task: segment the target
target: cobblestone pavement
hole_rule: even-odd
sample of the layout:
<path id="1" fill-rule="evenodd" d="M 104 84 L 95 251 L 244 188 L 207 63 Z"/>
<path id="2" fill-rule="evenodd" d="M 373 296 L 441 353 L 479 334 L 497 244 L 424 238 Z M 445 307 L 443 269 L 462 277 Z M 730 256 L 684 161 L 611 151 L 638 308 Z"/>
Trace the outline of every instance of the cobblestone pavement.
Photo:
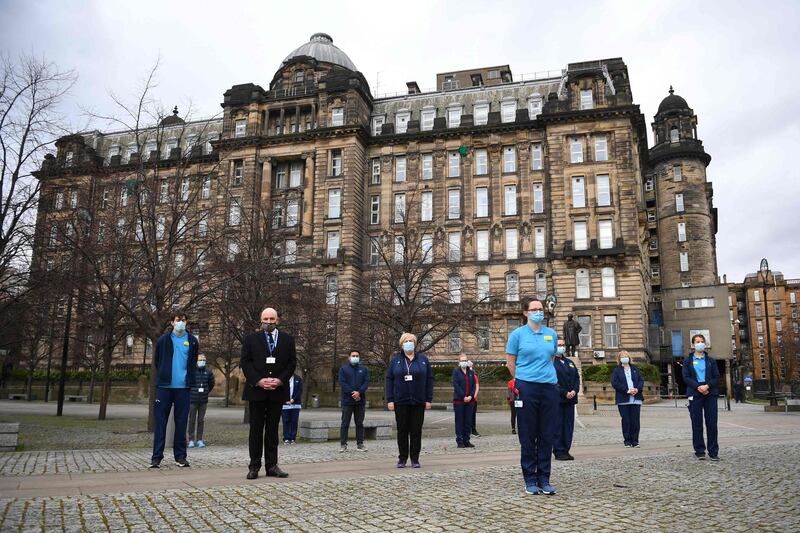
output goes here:
<path id="1" fill-rule="evenodd" d="M 722 462 L 697 461 L 683 449 L 654 456 L 601 459 L 554 464 L 553 482 L 560 491 L 555 497 L 524 495 L 518 465 L 432 472 L 408 470 L 389 475 L 291 482 L 277 489 L 274 481 L 204 489 L 155 491 L 142 493 L 0 500 L 0 531 L 302 531 L 323 532 L 346 531 L 610 531 L 633 530 L 651 532 L 800 531 L 800 515 L 797 511 L 797 488 L 800 484 L 800 444 L 785 444 L 732 446 L 725 449 Z"/>

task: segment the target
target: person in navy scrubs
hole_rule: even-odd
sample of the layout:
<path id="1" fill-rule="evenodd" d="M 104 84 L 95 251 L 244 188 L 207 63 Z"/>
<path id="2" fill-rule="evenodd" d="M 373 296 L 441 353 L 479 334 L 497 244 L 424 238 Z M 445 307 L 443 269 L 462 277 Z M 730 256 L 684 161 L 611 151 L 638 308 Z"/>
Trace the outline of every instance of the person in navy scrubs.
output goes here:
<path id="1" fill-rule="evenodd" d="M 578 395 L 580 384 L 580 377 L 575 363 L 566 357 L 567 348 L 563 339 L 558 339 L 557 356 L 554 362 L 557 376 L 560 400 L 559 407 L 559 418 L 556 439 L 554 445 L 553 452 L 556 460 L 574 460 L 573 456 L 569 453 L 573 439 L 575 415 L 575 406 L 578 401 Z"/>
<path id="2" fill-rule="evenodd" d="M 709 458 L 713 461 L 719 461 L 718 426 L 718 405 L 720 374 L 716 361 L 706 353 L 706 340 L 703 335 L 697 334 L 692 337 L 693 352 L 686 357 L 683 361 L 682 373 L 685 385 L 692 428 L 692 438 L 695 455 L 699 460 L 704 460 L 707 450 Z M 704 443 L 703 423 L 704 418 L 708 441 Z"/>
<path id="3" fill-rule="evenodd" d="M 630 354 L 623 350 L 618 353 L 617 359 L 619 364 L 612 372 L 611 383 L 616 392 L 615 400 L 622 419 L 622 432 L 625 447 L 639 447 L 640 418 L 641 406 L 643 402 L 643 396 L 642 389 L 644 385 L 644 381 L 638 369 L 632 364 Z"/>

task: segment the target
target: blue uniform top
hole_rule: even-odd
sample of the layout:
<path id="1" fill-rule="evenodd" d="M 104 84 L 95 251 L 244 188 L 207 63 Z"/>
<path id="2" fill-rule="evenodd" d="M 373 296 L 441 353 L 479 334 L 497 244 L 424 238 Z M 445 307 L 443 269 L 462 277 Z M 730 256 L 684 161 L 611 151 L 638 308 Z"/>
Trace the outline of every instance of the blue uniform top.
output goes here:
<path id="1" fill-rule="evenodd" d="M 698 358 L 696 354 L 692 354 L 692 363 L 699 383 L 705 383 L 706 379 L 706 362 L 705 357 L 700 357 Z"/>
<path id="2" fill-rule="evenodd" d="M 188 359 L 190 346 L 189 337 L 185 332 L 182 336 L 178 336 L 172 331 L 171 338 L 173 347 L 172 368 L 172 378 L 168 388 L 189 388 L 186 380 Z"/>
<path id="3" fill-rule="evenodd" d="M 514 377 L 524 381 L 554 384 L 558 382 L 556 373 L 553 363 L 553 358 L 557 349 L 557 341 L 558 337 L 555 331 L 549 327 L 543 326 L 536 332 L 527 324 L 512 331 L 507 344 L 506 353 L 516 357 L 516 373 Z"/>

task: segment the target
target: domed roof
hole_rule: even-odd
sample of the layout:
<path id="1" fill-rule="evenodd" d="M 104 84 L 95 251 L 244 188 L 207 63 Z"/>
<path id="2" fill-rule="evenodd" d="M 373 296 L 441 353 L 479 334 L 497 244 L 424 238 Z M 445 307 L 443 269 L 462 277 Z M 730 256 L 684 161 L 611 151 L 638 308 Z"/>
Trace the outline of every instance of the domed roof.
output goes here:
<path id="1" fill-rule="evenodd" d="M 171 126 L 185 124 L 185 121 L 178 116 L 178 109 L 176 105 L 173 110 L 173 114 L 168 116 L 161 120 L 160 125 L 163 126 Z"/>
<path id="2" fill-rule="evenodd" d="M 309 41 L 296 49 L 286 56 L 282 63 L 282 66 L 286 64 L 292 59 L 299 56 L 309 56 L 321 62 L 325 62 L 339 65 L 353 71 L 357 71 L 356 66 L 344 52 L 334 45 L 330 35 L 323 33 L 316 33 L 311 36 Z"/>
<path id="3" fill-rule="evenodd" d="M 689 107 L 685 99 L 675 94 L 671 85 L 669 91 L 669 96 L 663 99 L 658 109 L 658 113 L 673 110 L 688 110 Z"/>

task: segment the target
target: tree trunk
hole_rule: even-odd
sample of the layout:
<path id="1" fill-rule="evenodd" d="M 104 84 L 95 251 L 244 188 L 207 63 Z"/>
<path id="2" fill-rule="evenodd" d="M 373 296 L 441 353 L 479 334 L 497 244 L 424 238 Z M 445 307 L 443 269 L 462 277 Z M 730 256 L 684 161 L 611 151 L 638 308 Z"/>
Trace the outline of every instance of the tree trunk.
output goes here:
<path id="1" fill-rule="evenodd" d="M 111 364 L 114 346 L 110 344 L 107 339 L 103 354 L 103 363 L 102 384 L 100 405 L 98 415 L 98 420 L 106 420 L 107 410 L 110 394 L 111 382 L 110 378 Z"/>
<path id="2" fill-rule="evenodd" d="M 229 407 L 230 391 L 230 386 L 231 372 L 226 369 L 226 373 L 224 374 L 225 380 L 225 388 L 224 407 Z"/>
<path id="3" fill-rule="evenodd" d="M 93 365 L 91 368 L 90 381 L 89 390 L 87 398 L 87 404 L 92 404 L 93 403 L 96 378 L 96 369 Z"/>
<path id="4" fill-rule="evenodd" d="M 149 381 L 148 408 L 147 431 L 152 433 L 154 430 L 155 422 L 154 405 L 154 401 L 156 394 L 157 374 L 157 370 L 155 366 L 156 359 L 155 352 L 157 349 L 157 344 L 158 338 L 155 339 L 151 339 L 153 347 L 153 352 L 151 360 L 151 368 L 150 366 L 151 373 Z"/>
<path id="5" fill-rule="evenodd" d="M 26 392 L 28 401 L 32 401 L 32 390 L 33 374 L 33 370 L 29 368 L 28 373 L 26 380 Z"/>

